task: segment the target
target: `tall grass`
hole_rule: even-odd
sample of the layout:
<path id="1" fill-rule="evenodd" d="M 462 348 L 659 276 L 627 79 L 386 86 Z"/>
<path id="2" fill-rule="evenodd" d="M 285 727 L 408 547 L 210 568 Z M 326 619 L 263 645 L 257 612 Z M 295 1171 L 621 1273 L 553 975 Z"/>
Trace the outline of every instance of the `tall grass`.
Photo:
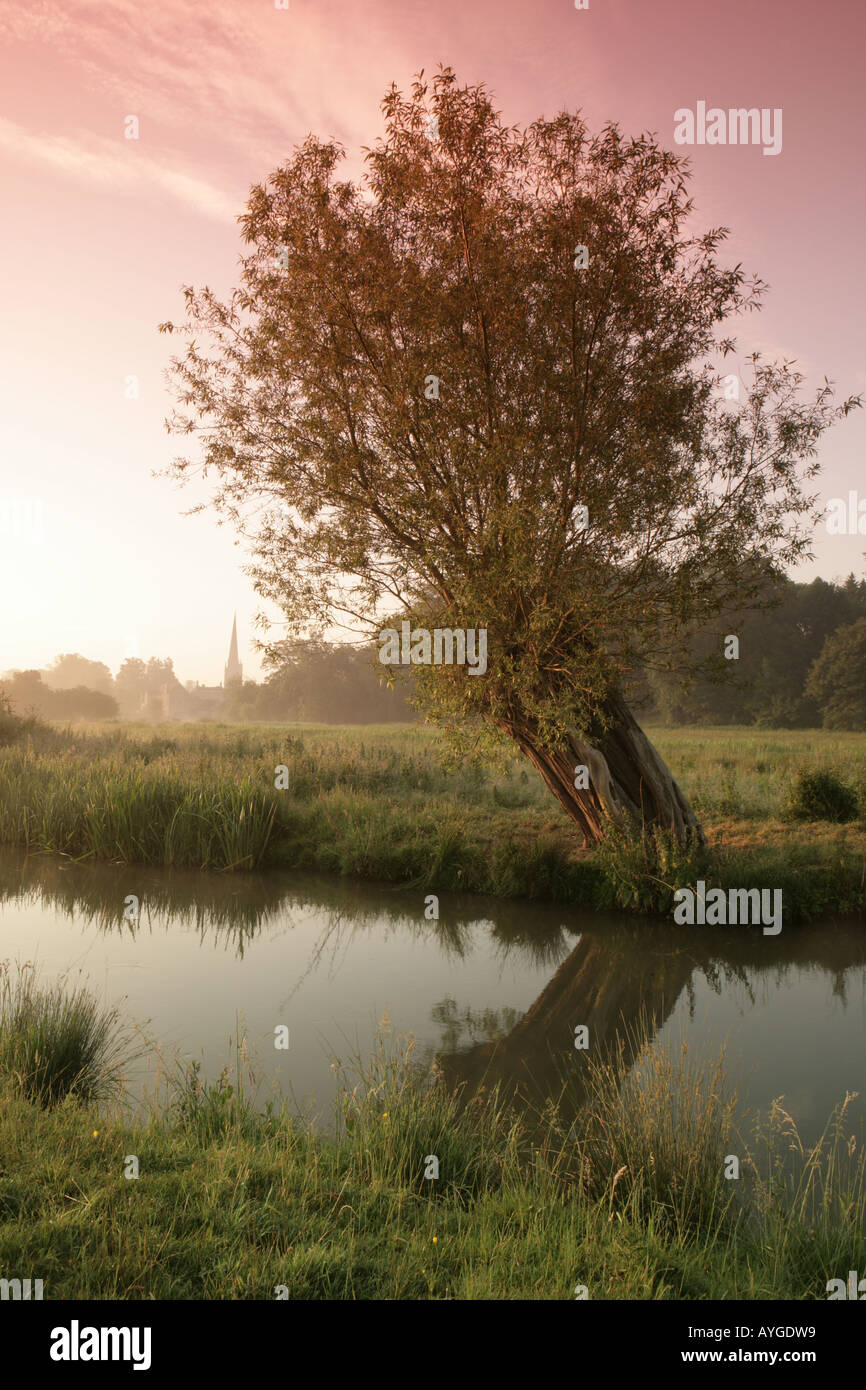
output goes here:
<path id="1" fill-rule="evenodd" d="M 366 1063 L 357 1052 L 347 1063 L 336 1062 L 338 1133 L 354 1155 L 356 1180 L 422 1194 L 429 1198 L 467 1204 L 484 1192 L 494 1192 L 521 1178 L 519 1143 L 522 1126 L 497 1093 L 477 1096 L 465 1103 L 460 1092 L 447 1090 L 435 1066 L 427 1072 L 414 1062 L 415 1040 L 394 1038 L 384 1023 Z M 438 1177 L 425 1177 L 429 1159 L 437 1160 Z"/>
<path id="2" fill-rule="evenodd" d="M 588 1060 L 585 1071 L 587 1095 L 571 1131 L 580 1152 L 581 1179 L 596 1198 L 609 1194 L 611 1209 L 629 1207 L 681 1233 L 694 1230 L 720 1231 L 735 1212 L 737 1186 L 724 1178 L 725 1156 L 731 1151 L 738 1098 L 728 1092 L 723 1055 L 712 1061 L 693 1059 L 686 1041 L 678 1049 L 661 1047 L 650 1041 L 654 1031 L 644 1019 L 618 1033 L 617 1046 L 609 1057 Z"/>
<path id="3" fill-rule="evenodd" d="M 72 1094 L 87 1102 L 103 1102 L 121 1095 L 123 1084 L 122 1067 L 132 1059 L 129 1029 L 121 1023 L 117 1009 L 103 1009 L 84 985 L 69 989 L 63 980 L 49 986 L 40 986 L 34 966 L 25 964 L 14 970 L 8 961 L 0 963 L 0 1072 L 25 1095 L 42 1106 L 51 1107 Z"/>
<path id="4" fill-rule="evenodd" d="M 45 1270 L 46 1298 L 273 1298 L 281 1285 L 293 1299 L 524 1298 L 571 1299 L 576 1282 L 587 1286 L 590 1298 L 825 1298 L 827 1281 L 862 1267 L 866 1252 L 863 1149 L 852 1145 L 842 1107 L 822 1144 L 805 1153 L 799 1176 L 765 1161 L 797 1140 L 780 1112 L 755 1130 L 754 1154 L 742 1143 L 722 1064 L 702 1064 L 641 1037 L 634 1068 L 621 1056 L 589 1062 L 589 1098 L 576 1114 L 565 1095 L 541 1115 L 525 1112 L 497 1092 L 449 1093 L 438 1071 L 420 1066 L 411 1040 L 384 1034 L 367 1063 L 357 1054 L 333 1060 L 340 1124 L 335 1136 L 323 1137 L 279 1103 L 254 1111 L 239 1074 L 249 1063 L 241 1045 L 219 1084 L 202 1083 L 194 1069 L 173 1079 L 161 1104 L 137 1121 L 120 1123 L 74 1094 L 66 1105 L 43 1110 L 0 1074 L 0 1248 L 9 1267 Z M 132 1152 L 141 1161 L 139 1182 L 124 1181 L 123 1159 Z M 741 1154 L 740 1180 L 724 1178 L 725 1154 Z M 438 1159 L 438 1177 L 428 1177 L 431 1156 Z"/>
<path id="5" fill-rule="evenodd" d="M 443 743 L 436 730 L 402 725 L 346 729 L 311 726 L 171 726 L 161 730 L 126 724 L 79 732 L 37 728 L 0 750 L 0 841 L 71 857 L 207 869 L 293 868 L 500 896 L 545 898 L 588 907 L 669 913 L 673 889 L 702 877 L 714 885 L 783 888 L 787 921 L 823 910 L 866 911 L 866 736 L 751 730 L 652 731 L 652 735 L 703 819 L 710 843 L 709 858 L 680 852 L 663 834 L 627 840 L 612 834 L 596 854 L 580 850 L 574 826 L 524 760 L 504 753 L 498 762 L 449 769 L 442 760 Z M 780 818 L 791 788 L 804 768 L 817 768 L 860 787 L 861 821 L 845 825 L 785 821 Z M 288 790 L 275 790 L 275 769 L 284 764 L 290 773 Z"/>
<path id="6" fill-rule="evenodd" d="M 772 1255 L 772 1279 L 788 1280 L 796 1270 L 818 1280 L 828 1268 L 835 1277 L 845 1277 L 856 1252 L 862 1259 L 866 1221 L 866 1167 L 863 1138 L 848 1131 L 847 1115 L 855 1094 L 847 1093 L 828 1120 L 823 1132 L 812 1145 L 804 1145 L 792 1115 L 776 1100 L 765 1119 L 757 1118 L 752 1136 L 746 1139 L 747 1173 L 758 1226 Z"/>
<path id="7" fill-rule="evenodd" d="M 597 900 L 599 906 L 622 908 L 643 912 L 667 913 L 671 911 L 675 890 L 710 872 L 714 864 L 713 856 L 701 845 L 680 846 L 674 835 L 659 828 L 631 833 L 620 827 L 610 827 L 599 846 L 596 857 L 603 876 L 603 886 Z"/>

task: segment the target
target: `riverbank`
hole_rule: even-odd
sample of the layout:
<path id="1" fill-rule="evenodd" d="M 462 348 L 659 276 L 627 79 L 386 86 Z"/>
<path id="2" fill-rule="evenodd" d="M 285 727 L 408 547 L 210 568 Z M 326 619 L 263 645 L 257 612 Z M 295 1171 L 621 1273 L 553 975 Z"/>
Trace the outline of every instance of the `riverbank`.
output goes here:
<path id="1" fill-rule="evenodd" d="M 294 726 L 111 725 L 72 732 L 32 724 L 18 740 L 0 748 L 0 841 L 69 857 L 211 869 L 288 868 L 511 898 L 544 899 L 600 910 L 616 907 L 670 914 L 674 888 L 703 877 L 710 886 L 781 889 L 787 923 L 821 913 L 866 914 L 866 735 L 742 730 L 649 730 L 651 736 L 695 806 L 708 834 L 708 852 L 683 856 L 663 844 L 633 847 L 610 843 L 602 853 L 579 850 L 573 826 L 524 760 L 511 758 L 448 771 L 440 764 L 441 738 L 435 730 L 414 726 L 330 727 Z M 830 769 L 859 795 L 859 818 L 846 823 L 789 821 L 782 815 L 793 779 L 804 768 Z"/>
<path id="2" fill-rule="evenodd" d="M 721 1064 L 697 1068 L 686 1054 L 650 1044 L 640 1049 L 640 1086 L 630 1083 L 615 1059 L 606 1066 L 584 1058 L 588 1101 L 577 1111 L 566 1088 L 559 1103 L 534 1118 L 483 1092 L 465 1104 L 413 1064 L 411 1043 L 382 1036 L 370 1067 L 335 1060 L 340 1125 L 336 1138 L 324 1138 L 276 1105 L 255 1114 L 244 1094 L 244 1060 L 209 1087 L 191 1069 L 143 1116 L 89 1104 L 70 1096 L 46 1109 L 6 1072 L 0 1079 L 0 1268 L 6 1277 L 42 1279 L 45 1299 L 679 1299 L 826 1299 L 828 1283 L 866 1262 L 866 1171 L 862 1147 L 851 1157 L 843 1110 L 814 1150 L 798 1155 L 797 1171 L 782 1175 L 795 1134 L 784 1111 L 775 1111 L 763 1133 L 743 1137 Z M 739 1175 L 731 1178 L 730 1154 L 739 1155 Z M 752 1155 L 769 1154 L 762 1176 Z"/>

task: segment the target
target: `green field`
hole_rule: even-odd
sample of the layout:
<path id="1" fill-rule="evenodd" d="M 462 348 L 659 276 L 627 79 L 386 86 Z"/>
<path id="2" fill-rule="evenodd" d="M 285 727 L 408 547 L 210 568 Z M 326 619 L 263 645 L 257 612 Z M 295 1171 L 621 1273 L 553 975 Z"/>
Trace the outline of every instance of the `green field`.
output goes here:
<path id="1" fill-rule="evenodd" d="M 866 735 L 731 729 L 653 729 L 650 733 L 703 820 L 710 844 L 709 856 L 645 855 L 613 846 L 606 854 L 585 853 L 570 822 L 527 763 L 504 750 L 501 762 L 445 768 L 443 736 L 434 729 L 416 726 L 329 727 L 308 725 L 120 725 L 63 730 L 38 727 L 0 749 L 0 841 L 72 857 L 220 869 L 279 866 L 513 897 L 547 898 L 589 906 L 668 911 L 672 887 L 701 875 L 721 886 L 782 887 L 788 915 L 866 911 Z M 832 770 L 859 794 L 860 817 L 845 824 L 787 821 L 782 813 L 794 776 L 806 767 Z M 275 790 L 275 772 L 281 764 L 288 769 L 288 790 Z"/>

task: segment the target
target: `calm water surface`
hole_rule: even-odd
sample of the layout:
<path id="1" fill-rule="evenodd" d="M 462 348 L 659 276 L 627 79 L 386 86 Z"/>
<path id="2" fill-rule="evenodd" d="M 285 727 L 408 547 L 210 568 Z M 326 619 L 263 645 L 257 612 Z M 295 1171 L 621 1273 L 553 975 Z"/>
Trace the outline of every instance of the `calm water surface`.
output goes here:
<path id="1" fill-rule="evenodd" d="M 219 875 L 71 863 L 2 850 L 0 857 L 0 959 L 36 961 L 45 980 L 79 969 L 99 996 L 146 1026 L 167 1066 L 176 1055 L 200 1060 L 203 1074 L 215 1078 L 229 1058 L 238 1017 L 259 1065 L 261 1104 L 277 1087 L 328 1125 L 334 1094 L 331 1058 L 369 1049 L 376 1022 L 387 1014 L 394 1030 L 414 1034 L 421 1055 L 436 1056 L 454 1081 L 518 1077 L 543 1093 L 557 1090 L 559 1069 L 580 1064 L 572 1044 L 575 1024 L 588 1024 L 593 1044 L 609 1043 L 643 1012 L 656 1020 L 658 1036 L 712 1057 L 725 1045 L 728 1076 L 747 1106 L 763 1109 L 780 1096 L 807 1139 L 815 1138 L 846 1091 L 866 1092 L 866 925 L 829 921 L 764 937 L 759 927 L 701 928 L 594 914 L 553 906 L 440 894 L 438 922 L 425 919 L 425 892 L 293 874 Z M 158 1067 L 153 1058 L 132 1077 L 139 1095 L 152 1087 Z M 122 919 L 126 895 L 138 896 L 142 909 L 137 929 Z M 289 1027 L 290 1050 L 273 1049 L 276 1024 Z"/>

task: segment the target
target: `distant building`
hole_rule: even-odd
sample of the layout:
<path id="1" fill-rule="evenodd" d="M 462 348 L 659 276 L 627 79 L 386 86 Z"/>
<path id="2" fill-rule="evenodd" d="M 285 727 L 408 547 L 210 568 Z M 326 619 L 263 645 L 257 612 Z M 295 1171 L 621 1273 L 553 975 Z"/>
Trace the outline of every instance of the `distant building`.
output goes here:
<path id="1" fill-rule="evenodd" d="M 242 666 L 239 660 L 238 651 L 236 617 L 235 612 L 233 623 L 228 660 L 224 669 L 224 689 L 230 684 L 242 682 L 243 676 Z"/>
<path id="2" fill-rule="evenodd" d="M 195 681 L 189 681 L 185 683 L 185 688 L 191 702 L 191 713 L 188 717 L 201 719 L 206 717 L 219 716 L 222 712 L 225 701 L 225 691 L 221 685 L 211 687 L 203 685 Z"/>
<path id="3" fill-rule="evenodd" d="M 222 685 L 212 686 L 203 685 L 196 681 L 186 681 L 185 689 L 190 699 L 191 711 L 186 717 L 199 718 L 219 718 L 224 714 L 226 703 L 226 689 L 230 684 L 242 682 L 243 670 L 238 651 L 236 612 L 233 621 L 228 658 L 224 668 L 224 680 Z"/>
<path id="4" fill-rule="evenodd" d="M 172 683 L 164 683 L 143 693 L 141 697 L 138 717 L 153 723 L 163 722 L 167 719 L 192 720 L 224 717 L 226 703 L 226 689 L 229 684 L 243 681 L 243 671 L 238 652 L 236 613 L 233 622 L 228 658 L 224 670 L 224 681 L 222 685 L 208 686 L 193 680 L 186 681 L 183 686 L 176 680 Z"/>
<path id="5" fill-rule="evenodd" d="M 160 689 L 151 689 L 144 692 L 141 701 L 140 713 L 142 718 L 153 723 L 163 722 L 168 718 L 172 703 L 171 698 L 172 693 L 165 682 Z"/>

